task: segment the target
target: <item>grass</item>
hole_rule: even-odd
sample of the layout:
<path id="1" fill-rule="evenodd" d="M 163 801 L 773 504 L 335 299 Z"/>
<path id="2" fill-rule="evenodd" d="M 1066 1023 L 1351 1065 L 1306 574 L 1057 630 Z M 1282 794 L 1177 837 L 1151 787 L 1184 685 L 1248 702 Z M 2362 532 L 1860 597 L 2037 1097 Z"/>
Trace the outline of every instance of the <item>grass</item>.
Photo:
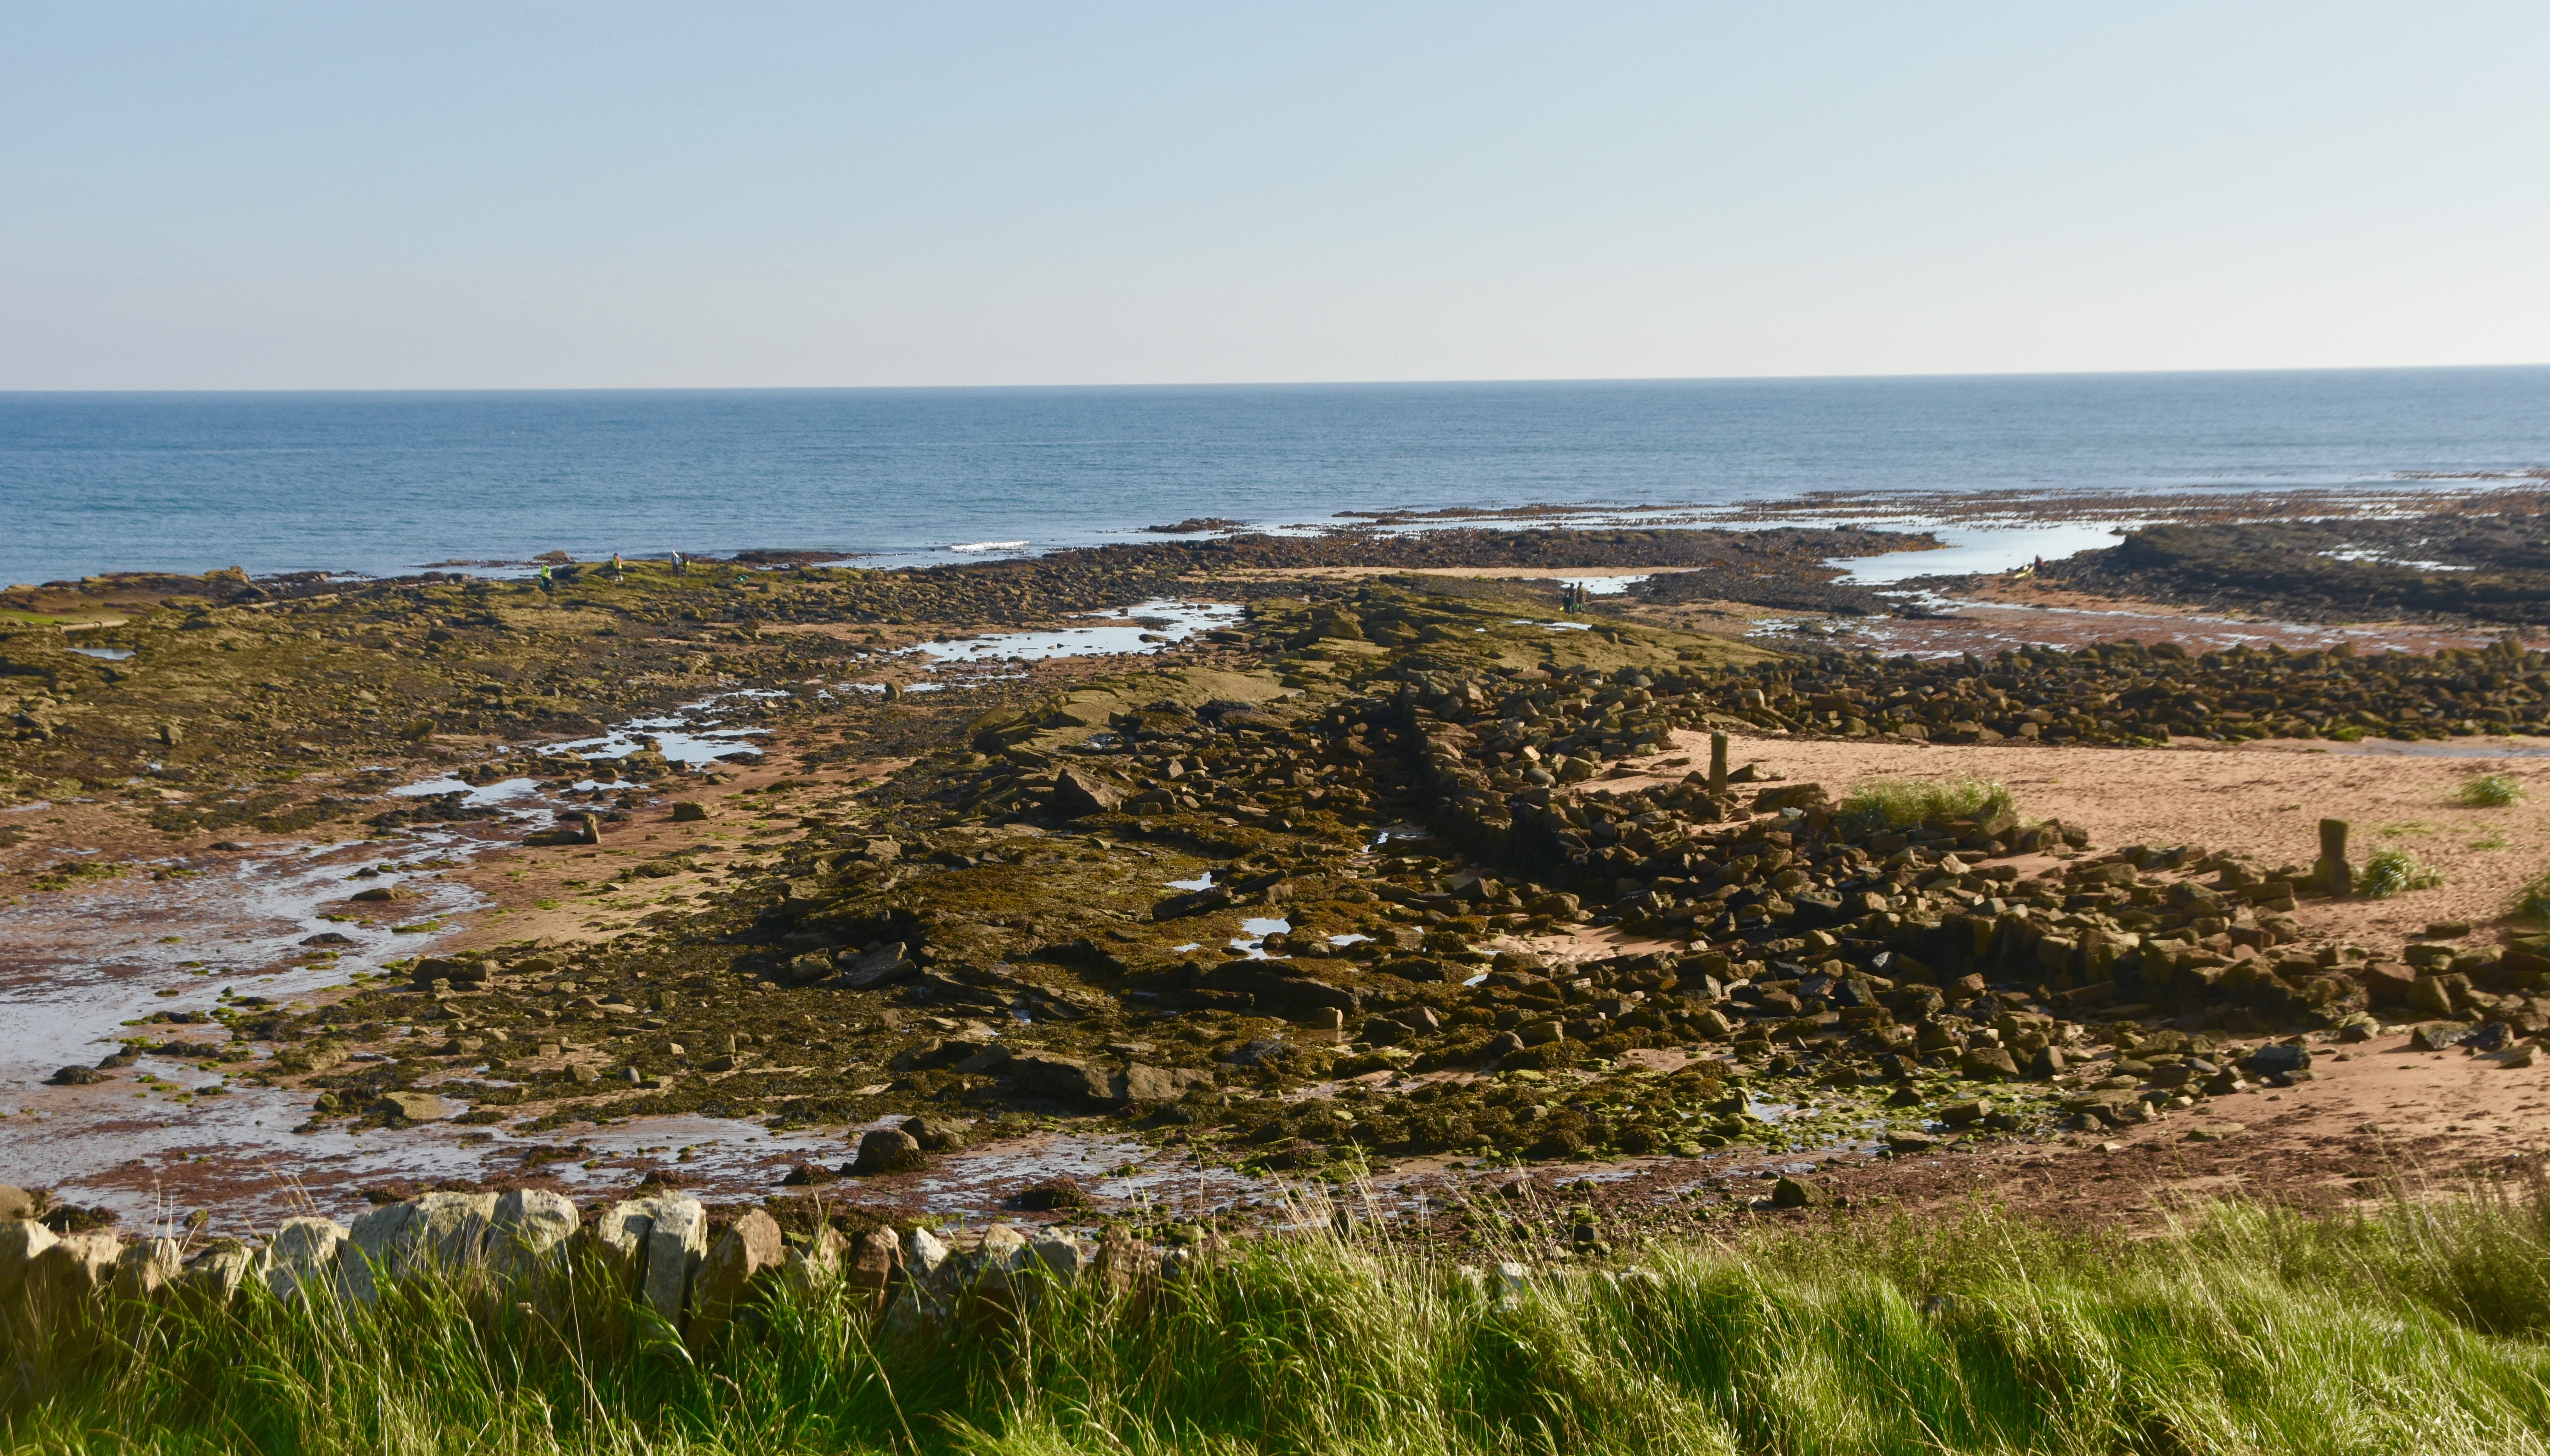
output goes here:
<path id="1" fill-rule="evenodd" d="M 2406 849 L 2391 845 L 2374 852 L 2356 875 L 2356 891 L 2373 899 L 2390 898 L 2407 892 L 2434 887 L 2443 883 L 2443 874 L 2419 860 Z"/>
<path id="2" fill-rule="evenodd" d="M 1387 1234 L 1305 1232 L 1248 1240 L 1189 1280 L 1114 1294 L 1095 1281 L 1051 1291 L 1021 1313 L 976 1305 L 945 1345 L 896 1342 L 833 1289 L 773 1300 L 756 1330 L 696 1356 L 660 1321 L 600 1291 L 516 1304 L 434 1283 L 405 1285 L 373 1308 L 247 1298 L 231 1314 L 164 1308 L 36 1353 L 33 1382 L 0 1410 L 0 1445 L 12 1450 L 353 1453 L 736 1453 L 937 1451 L 954 1453 L 1361 1452 L 2547 1452 L 2550 1438 L 2550 1234 L 2537 1189 L 2489 1188 L 2359 1216 L 2316 1219 L 2249 1205 L 2213 1205 L 2154 1238 L 2066 1231 L 1978 1212 L 1960 1224 L 1846 1223 L 1643 1251 L 1637 1273 L 1558 1268 L 1508 1291 Z"/>
<path id="3" fill-rule="evenodd" d="M 30 888 L 40 891 L 59 891 L 81 882 L 122 878 L 127 872 L 128 866 L 117 862 L 93 861 L 69 861 L 58 863 L 31 878 Z"/>
<path id="4" fill-rule="evenodd" d="M 1925 824 L 1940 825 L 1958 819 L 1983 819 L 2014 807 L 2009 788 L 1997 782 L 1962 775 L 1941 779 L 1880 778 L 1858 782 L 1840 805 L 1835 818 L 1847 831 L 1860 834 L 1909 829 Z"/>
<path id="5" fill-rule="evenodd" d="M 2519 780 L 2501 774 L 2485 774 L 2464 782 L 2453 796 L 2459 804 L 2471 807 L 2508 807 L 2527 798 L 2527 792 Z"/>
<path id="6" fill-rule="evenodd" d="M 2546 871 L 2515 892 L 2511 913 L 2519 918 L 2550 924 L 2550 871 Z"/>

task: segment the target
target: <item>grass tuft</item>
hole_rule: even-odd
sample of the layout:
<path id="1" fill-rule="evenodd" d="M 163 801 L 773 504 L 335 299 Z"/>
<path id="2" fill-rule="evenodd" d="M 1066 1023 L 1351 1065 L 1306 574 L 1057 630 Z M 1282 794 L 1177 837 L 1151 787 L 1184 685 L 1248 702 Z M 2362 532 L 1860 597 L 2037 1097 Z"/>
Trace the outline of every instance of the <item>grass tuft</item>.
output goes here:
<path id="1" fill-rule="evenodd" d="M 2390 898 L 2404 893 L 2433 887 L 2443 883 L 2443 874 L 2419 860 L 2405 848 L 2394 846 L 2381 849 L 2370 856 L 2356 877 L 2356 890 L 2369 898 Z"/>
<path id="2" fill-rule="evenodd" d="M 2518 918 L 2543 922 L 2550 922 L 2550 871 L 2546 871 L 2516 892 L 2511 913 Z"/>
<path id="3" fill-rule="evenodd" d="M 1942 779 L 1882 778 L 1866 780 L 1854 786 L 1835 816 L 1846 831 L 1862 834 L 1908 829 L 1926 824 L 1936 825 L 1959 819 L 1984 819 L 2013 808 L 2013 799 L 2007 787 L 1998 782 L 1963 775 Z"/>
<path id="4" fill-rule="evenodd" d="M 2505 807 L 2518 803 L 2528 796 L 2520 781 L 2508 775 L 2485 774 L 2465 782 L 2454 795 L 2458 803 L 2472 807 Z"/>

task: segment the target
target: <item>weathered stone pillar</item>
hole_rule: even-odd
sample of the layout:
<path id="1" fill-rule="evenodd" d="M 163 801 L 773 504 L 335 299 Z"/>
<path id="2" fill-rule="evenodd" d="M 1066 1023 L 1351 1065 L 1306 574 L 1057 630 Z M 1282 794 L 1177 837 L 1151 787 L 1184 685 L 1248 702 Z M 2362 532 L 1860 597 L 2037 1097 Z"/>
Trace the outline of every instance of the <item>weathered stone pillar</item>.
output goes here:
<path id="1" fill-rule="evenodd" d="M 1709 793 L 1723 796 L 1728 791 L 1728 737 L 1724 731 L 1716 731 L 1711 734 L 1711 765 L 1709 773 Z"/>
<path id="2" fill-rule="evenodd" d="M 2323 818 L 2319 823 L 2320 854 L 2314 867 L 2313 878 L 2315 885 L 2326 894 L 2337 896 L 2350 894 L 2352 886 L 2352 870 L 2347 860 L 2348 821 Z"/>

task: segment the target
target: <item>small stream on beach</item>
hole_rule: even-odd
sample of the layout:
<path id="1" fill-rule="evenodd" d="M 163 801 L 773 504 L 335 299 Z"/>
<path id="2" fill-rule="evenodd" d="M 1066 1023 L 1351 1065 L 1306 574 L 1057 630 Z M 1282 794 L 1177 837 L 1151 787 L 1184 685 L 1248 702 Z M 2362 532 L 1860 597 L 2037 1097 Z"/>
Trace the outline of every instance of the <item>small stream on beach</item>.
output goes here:
<path id="1" fill-rule="evenodd" d="M 520 1176 L 526 1149 L 574 1150 L 539 1170 L 569 1186 L 625 1187 L 634 1168 L 673 1162 L 710 1192 L 764 1193 L 791 1164 L 843 1162 L 858 1134 L 773 1133 L 754 1123 L 688 1116 L 643 1119 L 542 1139 L 447 1124 L 359 1132 L 336 1124 L 304 1134 L 311 1094 L 232 1082 L 214 1059 L 150 1054 L 94 1086 L 46 1085 L 57 1068 L 93 1066 L 129 1036 L 204 1041 L 202 1024 L 128 1025 L 151 1017 L 299 1004 L 435 946 L 486 901 L 444 873 L 581 807 L 549 796 L 530 777 L 472 785 L 447 770 L 390 790 L 392 800 L 457 793 L 492 819 L 406 826 L 387 836 L 171 856 L 147 866 L 176 877 L 129 876 L 0 907 L 0 1011 L 14 1034 L 0 1044 L 0 1130 L 7 1147 L 0 1178 L 118 1212 L 131 1225 L 203 1207 L 233 1228 L 314 1207 L 342 1214 L 360 1206 L 359 1189 L 388 1180 Z M 1248 1190 L 1228 1171 L 1130 1169 L 1146 1152 L 1131 1139 L 1049 1135 L 942 1161 L 914 1195 L 930 1208 L 963 1215 L 1021 1181 L 1067 1172 L 1111 1197 L 1135 1197 L 1155 1185 L 1226 1203 Z M 1054 631 L 987 634 L 921 645 L 908 656 L 956 677 L 999 674 L 1004 663 L 1060 656 L 1154 653 L 1238 616 L 1235 606 L 1150 601 Z M 539 746 L 601 762 L 651 746 L 684 769 L 758 756 L 760 728 L 728 722 L 736 705 L 780 693 L 741 689 L 627 721 L 594 737 Z M 409 897 L 383 906 L 347 902 L 354 891 L 381 888 Z M 845 681 L 814 690 L 843 696 L 868 685 Z"/>

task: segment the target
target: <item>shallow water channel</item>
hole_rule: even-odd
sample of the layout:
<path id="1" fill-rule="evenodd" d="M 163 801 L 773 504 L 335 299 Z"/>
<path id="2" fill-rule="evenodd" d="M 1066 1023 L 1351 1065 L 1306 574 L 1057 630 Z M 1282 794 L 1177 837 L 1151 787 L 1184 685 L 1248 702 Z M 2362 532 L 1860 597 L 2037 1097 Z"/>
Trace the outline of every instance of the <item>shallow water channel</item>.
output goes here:
<path id="1" fill-rule="evenodd" d="M 486 848 L 512 844 L 567 808 L 527 777 L 476 785 L 444 773 L 391 790 L 399 798 L 458 793 L 496 819 L 405 828 L 395 839 L 262 845 L 245 852 L 169 856 L 118 879 L 0 907 L 0 1017 L 13 1034 L 0 1040 L 0 1181 L 56 1189 L 65 1200 L 118 1210 L 129 1225 L 203 1207 L 224 1220 L 271 1221 L 313 1205 L 342 1213 L 360 1207 L 359 1188 L 391 1179 L 520 1174 L 527 1140 L 498 1129 L 438 1125 L 391 1131 L 293 1131 L 307 1119 L 311 1094 L 233 1083 L 214 1060 L 150 1055 L 91 1086 L 47 1086 L 57 1068 L 94 1065 L 128 1035 L 203 1040 L 200 1028 L 127 1025 L 152 1015 L 298 1002 L 437 945 L 458 917 L 487 908 L 475 893 L 441 876 Z M 633 1166 L 666 1162 L 688 1150 L 681 1169 L 726 1193 L 763 1192 L 793 1162 L 838 1163 L 848 1154 L 841 1136 L 769 1132 L 756 1124 L 690 1116 L 625 1122 L 560 1137 L 575 1153 L 540 1170 L 569 1185 L 626 1186 Z M 1054 656 L 1151 653 L 1237 616 L 1235 606 L 1150 601 L 1053 631 L 994 634 L 924 645 L 912 653 L 933 672 Z M 760 728 L 726 724 L 733 704 L 775 692 L 751 690 L 714 695 L 544 749 L 607 761 L 651 745 L 676 765 L 754 756 Z M 1040 1150 L 993 1148 L 928 1176 L 922 1196 L 953 1207 L 1037 1168 L 1085 1173 L 1112 1188 L 1145 1186 L 1104 1176 L 1138 1154 L 1131 1142 L 1042 1138 Z M 391 922 L 343 919 L 353 889 L 395 886 L 411 894 Z M 179 871 L 181 878 L 150 880 L 148 869 Z"/>
<path id="2" fill-rule="evenodd" d="M 202 1041 L 199 1027 L 126 1025 L 152 1015 L 300 1002 L 437 945 L 460 917 L 488 908 L 477 894 L 442 875 L 486 848 L 511 845 L 566 809 L 527 777 L 474 786 L 444 773 L 391 791 L 409 797 L 458 792 L 496 819 L 405 828 L 395 838 L 265 844 L 246 851 L 172 856 L 120 878 L 0 907 L 0 1181 L 50 1189 L 69 1202 L 115 1210 L 133 1232 L 202 1208 L 218 1232 L 254 1232 L 303 1211 L 347 1216 L 365 1207 L 360 1190 L 389 1182 L 548 1176 L 572 1191 L 627 1189 L 642 1169 L 676 1165 L 704 1196 L 736 1198 L 766 1195 L 793 1164 L 840 1165 L 866 1128 L 773 1132 L 755 1123 L 684 1115 L 563 1129 L 540 1138 L 448 1123 L 362 1132 L 336 1125 L 304 1134 L 312 1094 L 230 1082 L 219 1061 L 149 1054 L 94 1086 L 46 1086 L 56 1068 L 93 1065 L 128 1035 Z M 1059 1174 L 1074 1176 L 1097 1197 L 1181 1214 L 1245 1208 L 1288 1216 L 1285 1187 L 1111 1133 L 1050 1133 L 977 1146 L 881 1190 L 899 1201 L 961 1219 L 993 1215 L 1020 1185 Z M 1013 658 L 1150 652 L 1236 617 L 1236 607 L 1152 601 L 1056 631 L 1002 633 L 921 646 L 932 671 L 981 671 Z M 758 728 L 726 724 L 727 706 L 759 693 L 717 694 L 575 742 L 542 745 L 603 761 L 650 744 L 681 765 L 755 755 Z M 1420 1163 L 1371 1190 L 1373 1213 L 1417 1210 L 1440 1169 Z M 410 892 L 391 920 L 345 920 L 352 890 L 388 885 Z M 1249 920 L 1226 953 L 1263 958 L 1266 937 L 1291 930 L 1285 919 Z M 1375 842 L 1423 836 L 1415 826 L 1397 826 Z M 151 881 L 146 868 L 184 871 L 179 879 Z"/>

